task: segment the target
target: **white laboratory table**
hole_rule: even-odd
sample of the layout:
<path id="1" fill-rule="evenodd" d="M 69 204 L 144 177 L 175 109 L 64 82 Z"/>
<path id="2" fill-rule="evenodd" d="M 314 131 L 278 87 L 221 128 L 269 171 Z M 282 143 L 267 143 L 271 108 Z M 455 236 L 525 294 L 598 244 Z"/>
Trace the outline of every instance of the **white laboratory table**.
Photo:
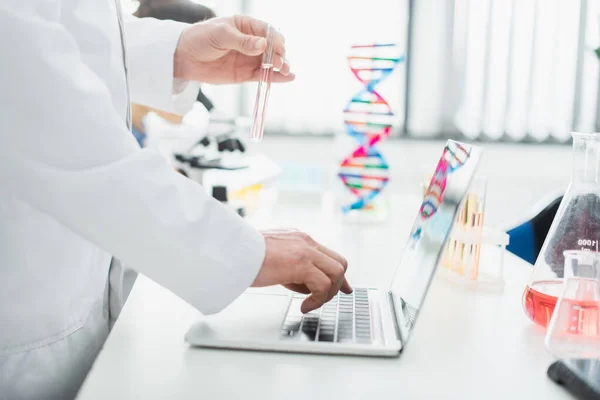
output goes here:
<path id="1" fill-rule="evenodd" d="M 189 348 L 183 340 L 185 332 L 200 315 L 196 310 L 145 277 L 138 280 L 124 309 L 78 396 L 78 400 L 131 399 L 333 399 L 508 399 L 570 399 L 569 395 L 546 377 L 546 370 L 553 360 L 543 346 L 543 331 L 527 319 L 521 305 L 521 296 L 531 270 L 531 266 L 508 253 L 505 258 L 505 284 L 503 293 L 477 292 L 459 287 L 437 274 L 410 341 L 400 357 L 391 359 L 362 357 L 290 354 Z M 308 231 L 320 240 L 346 255 L 350 263 L 348 276 L 352 285 L 386 287 L 393 274 L 399 254 L 416 210 L 413 199 L 397 207 L 389 223 L 378 225 L 344 225 L 301 207 L 289 207 L 275 218 L 281 226 L 292 224 Z M 489 249 L 483 256 L 493 261 L 497 255 Z"/>

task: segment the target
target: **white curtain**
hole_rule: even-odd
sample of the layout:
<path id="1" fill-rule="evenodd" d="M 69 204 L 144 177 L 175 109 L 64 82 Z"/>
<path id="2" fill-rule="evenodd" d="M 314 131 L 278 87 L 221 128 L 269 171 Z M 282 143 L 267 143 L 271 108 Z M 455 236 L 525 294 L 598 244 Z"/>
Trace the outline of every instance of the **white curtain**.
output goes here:
<path id="1" fill-rule="evenodd" d="M 573 130 L 590 132 L 596 130 L 598 116 L 599 62 L 593 50 L 600 45 L 600 32 L 598 21 L 600 8 L 598 0 L 458 0 L 451 2 L 432 0 L 420 0 L 415 2 L 413 13 L 412 51 L 410 61 L 408 133 L 412 137 L 453 136 L 465 135 L 468 139 L 554 141 L 562 142 L 568 140 Z"/>

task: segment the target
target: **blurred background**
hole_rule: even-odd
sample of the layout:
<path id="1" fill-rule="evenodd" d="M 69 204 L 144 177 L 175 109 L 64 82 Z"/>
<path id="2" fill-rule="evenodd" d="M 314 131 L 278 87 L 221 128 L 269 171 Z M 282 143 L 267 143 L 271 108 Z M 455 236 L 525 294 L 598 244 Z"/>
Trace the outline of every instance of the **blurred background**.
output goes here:
<path id="1" fill-rule="evenodd" d="M 358 43 L 393 42 L 402 46 L 407 59 L 381 87 L 381 93 L 391 105 L 396 118 L 393 136 L 414 138 L 453 137 L 499 141 L 538 142 L 566 142 L 572 130 L 583 131 L 599 130 L 600 116 L 598 104 L 599 68 L 595 49 L 600 48 L 599 0 L 366 0 L 307 0 L 300 2 L 269 0 L 193 0 L 212 9 L 218 15 L 245 13 L 271 22 L 285 34 L 289 59 L 297 76 L 293 84 L 273 87 L 268 112 L 266 133 L 281 135 L 332 135 L 344 130 L 341 110 L 360 86 L 349 70 L 346 58 L 350 45 Z M 255 89 L 251 84 L 240 87 L 207 88 L 207 92 L 227 113 L 251 116 Z M 123 6 L 131 13 L 137 9 L 138 1 L 122 0 Z"/>
<path id="2" fill-rule="evenodd" d="M 181 122 L 201 131 L 211 131 L 211 114 L 233 119 L 246 155 L 262 155 L 277 168 L 269 178 L 275 177 L 279 199 L 286 197 L 287 207 L 297 202 L 300 211 L 309 201 L 316 204 L 335 179 L 337 138 L 346 136 L 343 111 L 350 99 L 363 88 L 351 71 L 347 60 L 352 44 L 395 43 L 405 60 L 376 88 L 389 104 L 393 113 L 391 137 L 378 146 L 389 164 L 390 179 L 386 194 L 419 194 L 424 175 L 432 172 L 447 138 L 482 144 L 485 152 L 479 173 L 488 177 L 487 223 L 506 227 L 509 220 L 524 218 L 548 199 L 563 192 L 571 177 L 571 132 L 600 132 L 600 103 L 598 97 L 600 86 L 600 0 L 305 0 L 301 2 L 274 0 L 193 0 L 220 16 L 243 13 L 271 22 L 285 35 L 287 55 L 297 79 L 294 83 L 272 86 L 267 112 L 264 140 L 259 143 L 250 143 L 247 132 L 256 94 L 256 84 L 217 86 L 203 85 L 202 90 L 216 107 L 209 113 L 200 104 Z M 126 12 L 135 13 L 141 5 L 138 1 L 121 0 Z M 226 175 L 219 171 L 217 180 L 227 181 Z M 170 0 L 145 0 L 150 3 L 164 3 Z"/>

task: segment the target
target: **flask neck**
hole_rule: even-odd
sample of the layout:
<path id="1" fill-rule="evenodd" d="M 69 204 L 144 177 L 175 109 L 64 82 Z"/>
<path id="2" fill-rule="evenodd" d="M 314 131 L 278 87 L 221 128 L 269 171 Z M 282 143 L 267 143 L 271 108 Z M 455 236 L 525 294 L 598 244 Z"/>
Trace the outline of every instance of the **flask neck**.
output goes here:
<path id="1" fill-rule="evenodd" d="M 587 183 L 600 184 L 600 134 L 583 134 L 577 135 L 573 134 L 573 183 Z"/>

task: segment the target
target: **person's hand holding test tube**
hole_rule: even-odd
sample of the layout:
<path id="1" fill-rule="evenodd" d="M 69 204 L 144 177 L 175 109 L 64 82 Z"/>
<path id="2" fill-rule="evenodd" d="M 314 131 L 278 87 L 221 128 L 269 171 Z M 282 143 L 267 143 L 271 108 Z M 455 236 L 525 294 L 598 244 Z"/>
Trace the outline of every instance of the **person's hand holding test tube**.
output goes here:
<path id="1" fill-rule="evenodd" d="M 195 81 L 210 84 L 227 84 L 254 81 L 262 82 L 284 83 L 293 81 L 295 77 L 290 71 L 290 66 L 286 59 L 284 39 L 281 33 L 265 22 L 245 16 L 214 18 L 192 25 L 183 32 L 175 54 L 174 67 L 174 77 L 190 81 Z M 263 65 L 268 67 L 268 75 L 264 73 Z"/>
<path id="2" fill-rule="evenodd" d="M 264 22 L 244 16 L 223 18 L 215 18 L 193 25 L 182 34 L 175 56 L 175 64 L 174 77 L 213 84 L 239 82 L 258 81 L 258 90 L 253 118 L 253 123 L 250 136 L 255 141 L 261 141 L 263 134 L 264 120 L 271 82 L 291 82 L 295 76 L 290 71 L 290 66 L 285 57 L 284 39 L 280 32 L 272 26 Z"/>

